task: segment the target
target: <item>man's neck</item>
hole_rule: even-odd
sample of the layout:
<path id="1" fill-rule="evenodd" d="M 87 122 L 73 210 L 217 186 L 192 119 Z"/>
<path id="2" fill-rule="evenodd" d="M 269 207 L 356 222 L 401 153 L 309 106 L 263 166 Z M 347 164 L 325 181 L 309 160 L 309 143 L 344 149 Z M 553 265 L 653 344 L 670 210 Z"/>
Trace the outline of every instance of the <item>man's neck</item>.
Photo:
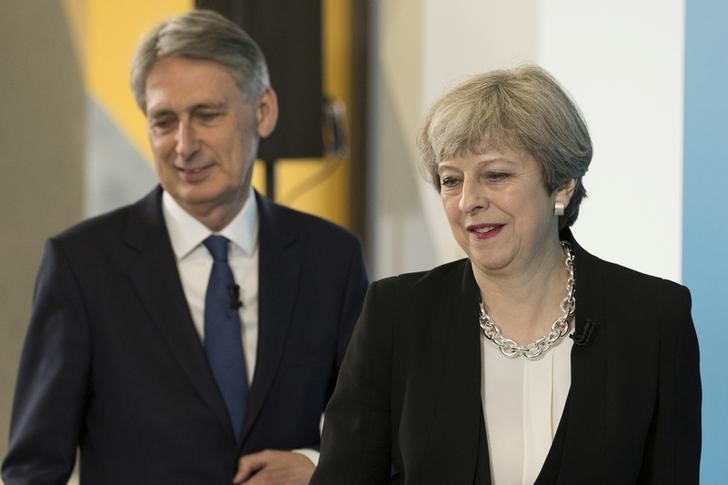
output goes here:
<path id="1" fill-rule="evenodd" d="M 213 204 L 187 205 L 180 204 L 181 207 L 193 217 L 213 232 L 219 232 L 228 225 L 239 214 L 243 207 L 251 189 L 249 188 L 242 193 L 238 194 L 230 200 Z"/>

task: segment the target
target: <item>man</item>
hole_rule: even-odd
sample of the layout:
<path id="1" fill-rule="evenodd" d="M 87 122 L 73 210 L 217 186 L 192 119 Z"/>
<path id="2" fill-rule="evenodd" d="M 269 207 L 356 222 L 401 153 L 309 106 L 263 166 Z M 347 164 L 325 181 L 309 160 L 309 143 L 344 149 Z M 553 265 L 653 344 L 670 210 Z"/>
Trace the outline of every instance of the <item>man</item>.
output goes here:
<path id="1" fill-rule="evenodd" d="M 330 395 L 365 291 L 366 279 L 360 247 L 354 236 L 322 220 L 275 205 L 250 189 L 251 175 L 259 138 L 269 136 L 277 121 L 277 102 L 260 48 L 238 26 L 212 12 L 196 11 L 163 22 L 142 41 L 132 65 L 132 87 L 138 104 L 145 113 L 160 186 L 139 202 L 83 223 L 48 241 L 36 286 L 33 311 L 20 366 L 14 403 L 9 450 L 2 469 L 5 484 L 66 483 L 79 447 L 81 482 L 92 484 L 152 484 L 307 483 L 317 458 L 320 416 Z"/>

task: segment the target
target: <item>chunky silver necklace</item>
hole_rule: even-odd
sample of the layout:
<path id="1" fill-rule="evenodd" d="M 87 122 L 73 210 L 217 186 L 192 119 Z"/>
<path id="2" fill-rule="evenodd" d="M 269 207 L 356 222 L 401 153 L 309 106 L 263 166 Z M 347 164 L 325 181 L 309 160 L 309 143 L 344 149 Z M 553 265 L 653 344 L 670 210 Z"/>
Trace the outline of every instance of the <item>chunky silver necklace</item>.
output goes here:
<path id="1" fill-rule="evenodd" d="M 569 273 L 566 288 L 566 295 L 560 304 L 562 315 L 553 322 L 549 333 L 532 343 L 522 346 L 512 339 L 503 337 L 500 329 L 486 311 L 481 300 L 479 322 L 483 335 L 497 346 L 502 354 L 510 358 L 515 358 L 522 356 L 529 360 L 537 360 L 565 337 L 570 329 L 569 321 L 575 310 L 575 302 L 574 291 L 575 287 L 574 264 L 574 257 L 568 243 L 562 241 L 561 244 L 566 255 L 565 265 Z"/>

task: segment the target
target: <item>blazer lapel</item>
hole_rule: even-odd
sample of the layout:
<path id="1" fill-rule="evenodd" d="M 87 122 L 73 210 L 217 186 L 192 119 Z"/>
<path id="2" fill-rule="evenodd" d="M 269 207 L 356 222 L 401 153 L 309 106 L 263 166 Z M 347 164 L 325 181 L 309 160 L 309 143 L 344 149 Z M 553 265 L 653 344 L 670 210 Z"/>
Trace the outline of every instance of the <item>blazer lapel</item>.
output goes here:
<path id="1" fill-rule="evenodd" d="M 576 319 L 571 361 L 571 386 L 565 411 L 568 415 L 566 422 L 566 432 L 559 476 L 559 483 L 600 483 L 600 477 L 604 477 L 606 422 L 606 401 L 607 355 L 609 326 L 605 309 L 610 302 L 605 301 L 607 293 L 596 264 L 596 258 L 585 251 L 576 243 L 567 230 L 565 239 L 571 243 L 575 256 L 576 300 Z"/>
<path id="2" fill-rule="evenodd" d="M 241 441 L 244 442 L 263 406 L 278 369 L 283 354 L 286 337 L 298 289 L 301 260 L 300 253 L 299 235 L 296 228 L 286 223 L 281 212 L 271 201 L 256 194 L 260 217 L 259 236 L 259 336 L 255 370 L 248 397 L 248 403 Z"/>
<path id="3" fill-rule="evenodd" d="M 428 396 L 423 396 L 423 404 L 429 400 L 427 420 L 423 423 L 432 428 L 420 462 L 424 464 L 421 477 L 413 477 L 414 483 L 467 483 L 490 484 L 489 461 L 484 429 L 480 391 L 480 341 L 478 319 L 480 297 L 468 259 L 463 261 L 459 268 L 436 291 L 448 289 L 445 298 L 432 298 L 436 303 L 432 310 L 435 316 L 430 340 L 427 347 L 432 359 L 430 371 L 432 383 Z"/>
<path id="4" fill-rule="evenodd" d="M 422 423 L 431 426 L 430 437 L 426 444 L 421 463 L 433 465 L 424 467 L 422 476 L 417 478 L 423 483 L 471 483 L 490 484 L 489 450 L 485 434 L 480 395 L 480 337 L 477 322 L 479 296 L 469 263 L 465 259 L 460 282 L 446 280 L 441 287 L 458 289 L 439 300 L 437 307 L 431 310 L 437 315 L 434 321 L 439 323 L 432 329 L 432 340 L 440 344 L 441 352 L 434 352 L 431 394 L 434 398 L 427 409 L 430 420 Z M 606 424 L 606 394 L 608 327 L 604 287 L 595 258 L 580 247 L 567 229 L 565 239 L 571 242 L 575 252 L 576 306 L 575 341 L 571 356 L 571 387 L 565 410 L 563 449 L 549 454 L 548 460 L 559 460 L 558 483 L 599 483 L 604 467 Z"/>
<path id="5" fill-rule="evenodd" d="M 195 331 L 177 269 L 176 262 L 163 218 L 161 207 L 161 189 L 158 188 L 135 205 L 131 212 L 125 236 L 126 243 L 138 251 L 138 257 L 129 269 L 129 277 L 143 305 L 151 316 L 163 339 L 179 364 L 204 402 L 209 406 L 223 427 L 229 432 L 231 439 L 234 439 L 225 405 L 213 379 L 200 339 Z"/>

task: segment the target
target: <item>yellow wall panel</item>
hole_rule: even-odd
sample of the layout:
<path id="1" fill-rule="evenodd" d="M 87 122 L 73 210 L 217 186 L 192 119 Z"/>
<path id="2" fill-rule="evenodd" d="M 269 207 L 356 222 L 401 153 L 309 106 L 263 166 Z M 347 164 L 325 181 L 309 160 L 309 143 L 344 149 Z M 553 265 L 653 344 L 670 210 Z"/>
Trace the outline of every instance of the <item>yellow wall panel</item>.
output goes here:
<path id="1" fill-rule="evenodd" d="M 151 154 L 147 141 L 145 120 L 135 102 L 129 86 L 129 72 L 131 60 L 137 44 L 144 32 L 163 19 L 193 9 L 194 0 L 65 0 L 65 5 L 70 25 L 79 30 L 74 37 L 79 41 L 86 85 L 89 93 L 101 105 L 146 158 L 151 161 Z"/>
<path id="2" fill-rule="evenodd" d="M 345 227 L 349 224 L 348 199 L 349 194 L 348 165 L 348 160 L 330 157 L 322 159 L 310 159 L 280 160 L 277 165 L 276 194 L 277 202 L 310 213 L 318 215 Z"/>

